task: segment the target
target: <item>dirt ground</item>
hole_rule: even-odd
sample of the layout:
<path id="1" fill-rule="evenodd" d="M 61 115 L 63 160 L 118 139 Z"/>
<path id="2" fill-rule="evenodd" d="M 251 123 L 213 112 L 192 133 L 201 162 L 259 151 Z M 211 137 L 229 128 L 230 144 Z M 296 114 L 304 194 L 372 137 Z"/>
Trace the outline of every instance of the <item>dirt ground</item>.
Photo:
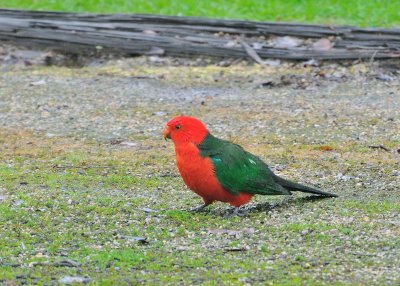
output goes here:
<path id="1" fill-rule="evenodd" d="M 200 284 L 357 285 L 398 285 L 400 269 L 400 60 L 335 63 L 311 61 L 305 63 L 275 62 L 271 66 L 263 67 L 241 60 L 197 58 L 185 59 L 150 57 L 103 59 L 73 59 L 70 68 L 64 65 L 72 59 L 44 52 L 13 51 L 4 46 L 0 58 L 0 214 L 1 234 L 0 281 L 8 285 L 45 283 L 49 285 L 71 281 L 89 283 L 163 284 L 180 285 Z M 192 214 L 186 210 L 201 203 L 200 199 L 187 190 L 176 169 L 172 143 L 163 141 L 162 132 L 167 120 L 178 114 L 192 115 L 204 121 L 214 135 L 234 141 L 262 158 L 281 176 L 339 194 L 335 199 L 313 200 L 299 193 L 291 197 L 258 197 L 248 205 L 249 216 L 224 218 L 228 205 L 217 203 L 204 213 Z"/>

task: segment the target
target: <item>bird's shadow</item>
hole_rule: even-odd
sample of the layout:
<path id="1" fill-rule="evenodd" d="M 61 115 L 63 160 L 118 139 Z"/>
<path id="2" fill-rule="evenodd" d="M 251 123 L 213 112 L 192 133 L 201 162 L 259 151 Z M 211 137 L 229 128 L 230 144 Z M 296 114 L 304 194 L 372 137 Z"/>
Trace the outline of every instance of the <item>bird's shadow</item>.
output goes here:
<path id="1" fill-rule="evenodd" d="M 305 197 L 289 197 L 279 202 L 273 203 L 267 202 L 254 205 L 247 208 L 249 213 L 264 212 L 286 208 L 293 205 L 305 204 L 309 202 L 313 202 L 323 200 L 328 198 L 332 199 L 332 198 L 324 196 L 307 196 Z"/>
<path id="2" fill-rule="evenodd" d="M 301 197 L 289 197 L 279 202 L 273 203 L 268 202 L 264 203 L 261 203 L 240 208 L 239 212 L 233 212 L 233 208 L 223 210 L 218 212 L 221 216 L 225 217 L 229 217 L 234 216 L 234 214 L 241 216 L 245 216 L 250 213 L 258 213 L 263 212 L 274 211 L 287 208 L 293 205 L 299 205 L 326 199 L 331 198 L 324 196 L 315 196 L 311 196 Z"/>

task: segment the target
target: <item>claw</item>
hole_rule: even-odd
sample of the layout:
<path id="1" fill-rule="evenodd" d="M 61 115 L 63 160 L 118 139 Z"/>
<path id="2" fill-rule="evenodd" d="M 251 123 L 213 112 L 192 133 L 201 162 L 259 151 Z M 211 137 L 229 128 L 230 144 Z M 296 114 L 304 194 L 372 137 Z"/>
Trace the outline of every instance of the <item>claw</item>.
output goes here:
<path id="1" fill-rule="evenodd" d="M 194 208 L 192 208 L 188 211 L 195 213 L 204 211 L 204 208 L 208 206 L 210 204 L 205 204 L 198 206 Z"/>

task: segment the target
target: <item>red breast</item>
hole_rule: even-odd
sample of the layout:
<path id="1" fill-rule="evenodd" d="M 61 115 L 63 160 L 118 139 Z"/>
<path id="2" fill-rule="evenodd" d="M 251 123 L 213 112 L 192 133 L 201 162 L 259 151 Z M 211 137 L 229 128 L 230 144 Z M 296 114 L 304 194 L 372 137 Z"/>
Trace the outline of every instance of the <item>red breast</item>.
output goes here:
<path id="1" fill-rule="evenodd" d="M 181 146 L 175 146 L 177 165 L 181 175 L 186 185 L 193 191 L 204 199 L 205 203 L 211 203 L 214 201 L 220 201 L 229 203 L 234 206 L 240 206 L 247 203 L 251 200 L 252 195 L 242 192 L 238 195 L 233 195 L 224 189 L 220 184 L 215 174 L 214 168 L 211 160 L 200 156 L 197 146 L 192 143 Z"/>

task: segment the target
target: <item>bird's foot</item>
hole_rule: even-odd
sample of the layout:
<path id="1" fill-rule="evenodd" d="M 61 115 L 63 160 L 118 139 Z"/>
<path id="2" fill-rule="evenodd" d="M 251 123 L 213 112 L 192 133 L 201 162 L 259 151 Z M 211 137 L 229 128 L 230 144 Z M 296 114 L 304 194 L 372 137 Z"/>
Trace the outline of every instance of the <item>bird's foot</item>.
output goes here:
<path id="1" fill-rule="evenodd" d="M 242 217 L 246 217 L 248 215 L 249 211 L 250 210 L 238 207 L 236 207 L 232 210 L 228 210 L 223 216 L 225 218 L 230 218 L 236 216 Z"/>
<path id="2" fill-rule="evenodd" d="M 198 206 L 190 209 L 189 211 L 194 213 L 203 212 L 206 207 L 208 206 L 208 204 L 204 204 L 199 206 Z"/>

